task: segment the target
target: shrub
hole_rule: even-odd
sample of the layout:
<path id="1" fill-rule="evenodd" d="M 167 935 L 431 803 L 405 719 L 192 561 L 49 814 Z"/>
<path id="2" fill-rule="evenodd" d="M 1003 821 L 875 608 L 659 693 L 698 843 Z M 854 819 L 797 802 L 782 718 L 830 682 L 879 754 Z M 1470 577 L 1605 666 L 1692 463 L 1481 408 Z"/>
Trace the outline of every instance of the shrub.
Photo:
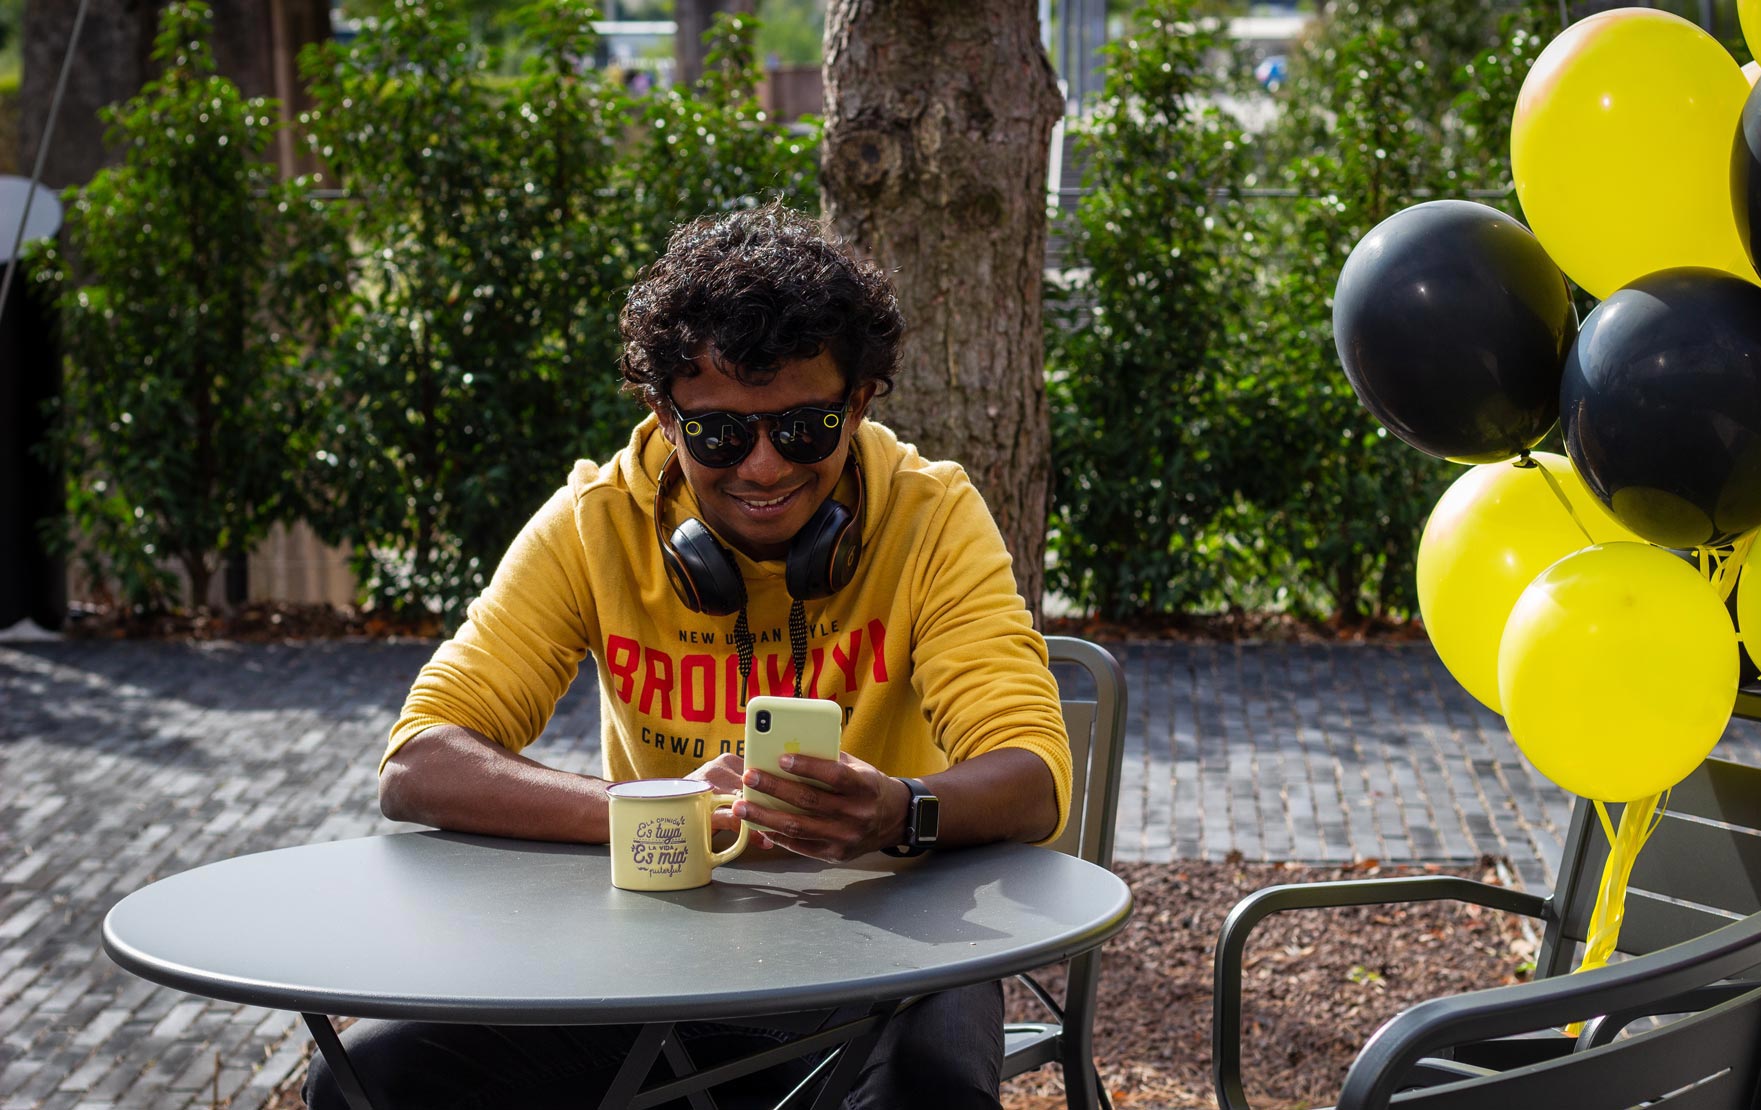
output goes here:
<path id="1" fill-rule="evenodd" d="M 1266 262 L 1273 311 L 1243 324 L 1243 350 L 1253 352 L 1251 409 L 1276 488 L 1265 492 L 1263 526 L 1299 576 L 1320 589 L 1319 594 L 1292 591 L 1299 604 L 1311 597 L 1346 618 L 1416 611 L 1413 563 L 1424 518 L 1458 468 L 1431 458 L 1390 436 L 1358 403 L 1339 366 L 1331 331 L 1332 293 L 1349 250 L 1377 223 L 1425 197 L 1492 193 L 1478 199 L 1511 207 L 1507 125 L 1523 75 L 1545 41 L 1537 31 L 1548 7 L 1537 0 L 1507 17 L 1488 7 L 1465 21 L 1450 0 L 1348 0 L 1336 6 L 1294 65 L 1283 126 L 1269 146 L 1298 153 L 1273 171 L 1299 194 L 1269 228 Z M 1496 44 L 1476 55 L 1476 44 Z"/>
<path id="2" fill-rule="evenodd" d="M 753 17 L 718 13 L 706 38 L 709 45 L 702 80 L 692 89 L 673 88 L 653 95 L 642 104 L 633 147 L 620 167 L 619 188 L 627 198 L 632 251 L 639 265 L 659 255 L 673 226 L 696 216 L 741 207 L 755 207 L 774 198 L 798 209 L 818 211 L 817 176 L 820 122 L 805 116 L 796 130 L 769 118 L 755 97 L 762 71 L 752 49 L 759 25 Z"/>
<path id="3" fill-rule="evenodd" d="M 1132 17 L 1133 32 L 1111 48 L 1108 87 L 1080 144 L 1089 162 L 1072 241 L 1078 268 L 1048 312 L 1054 442 L 1053 587 L 1104 617 L 1222 608 L 1284 608 L 1346 618 L 1412 612 L 1416 603 L 1411 570 L 1424 517 L 1454 470 L 1387 435 L 1358 403 L 1338 364 L 1330 327 L 1333 287 L 1350 248 L 1378 221 L 1427 196 L 1493 190 L 1495 204 L 1508 197 L 1508 120 L 1526 68 L 1543 44 L 1547 4 L 1534 0 L 1505 14 L 1487 7 L 1464 19 L 1453 0 L 1344 0 L 1331 6 L 1294 62 L 1274 130 L 1252 145 L 1208 104 L 1228 85 L 1205 61 L 1225 53 L 1195 0 L 1151 0 Z M 1271 183 L 1296 196 L 1241 201 L 1237 187 Z"/>
<path id="4" fill-rule="evenodd" d="M 176 601 L 167 559 L 186 571 L 199 604 L 222 555 L 242 554 L 294 508 L 291 475 L 301 451 L 307 392 L 296 371 L 297 348 L 325 294 L 325 240 L 305 227 L 314 215 L 296 185 L 282 185 L 264 158 L 278 109 L 268 100 L 243 98 L 234 83 L 217 74 L 209 47 L 210 19 L 206 5 L 191 1 L 167 7 L 151 53 L 162 73 L 130 101 L 105 111 L 110 141 L 123 149 L 122 162 L 68 193 L 69 254 L 49 256 L 50 278 L 59 284 L 67 369 L 52 439 L 66 470 L 69 523 L 85 541 L 76 548 L 93 582 L 112 584 L 129 605 L 165 609 Z M 54 537 L 62 551 L 75 550 L 72 531 Z"/>
<path id="5" fill-rule="evenodd" d="M 671 226 L 706 209 L 756 202 L 767 189 L 799 199 L 811 175 L 813 145 L 766 121 L 751 97 L 750 20 L 719 21 L 704 89 L 658 95 L 639 110 L 600 73 L 579 70 L 595 48 L 591 9 L 581 0 L 531 4 L 514 14 L 515 42 L 528 50 L 523 78 L 511 85 L 490 80 L 495 58 L 473 43 L 451 0 L 403 0 L 349 45 L 314 48 L 302 59 L 316 106 L 306 119 L 314 146 L 350 199 L 335 206 L 336 221 L 357 250 L 339 336 L 313 358 L 327 397 L 313 484 L 326 508 L 316 519 L 328 539 L 350 541 L 368 600 L 394 610 L 438 613 L 455 624 L 525 520 L 583 454 L 602 458 L 626 441 L 635 406 L 618 394 L 616 314 L 637 267 L 657 252 Z"/>
<path id="6" fill-rule="evenodd" d="M 1228 321 L 1240 312 L 1250 275 L 1236 246 L 1251 230 L 1240 223 L 1244 209 L 1212 195 L 1236 187 L 1245 171 L 1242 134 L 1209 101 L 1218 84 L 1205 59 L 1223 46 L 1218 33 L 1193 21 L 1194 0 L 1154 0 L 1133 16 L 1134 32 L 1108 47 L 1106 87 L 1078 141 L 1087 190 L 1068 232 L 1075 277 L 1048 305 L 1053 467 L 1049 586 L 1107 617 L 1195 608 L 1215 598 L 1254 561 L 1229 549 L 1213 527 L 1237 498 L 1244 440 L 1226 356 Z"/>

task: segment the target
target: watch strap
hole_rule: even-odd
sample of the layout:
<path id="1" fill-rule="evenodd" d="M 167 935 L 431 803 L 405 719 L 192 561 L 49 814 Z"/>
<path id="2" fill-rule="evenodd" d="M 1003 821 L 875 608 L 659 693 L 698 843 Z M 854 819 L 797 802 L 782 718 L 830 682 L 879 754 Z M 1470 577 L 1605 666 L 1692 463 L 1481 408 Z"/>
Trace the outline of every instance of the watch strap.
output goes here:
<path id="1" fill-rule="evenodd" d="M 903 832 L 903 843 L 882 848 L 882 853 L 896 857 L 911 857 L 922 855 L 935 845 L 939 832 L 939 800 L 922 781 L 901 775 L 899 779 L 910 792 Z"/>

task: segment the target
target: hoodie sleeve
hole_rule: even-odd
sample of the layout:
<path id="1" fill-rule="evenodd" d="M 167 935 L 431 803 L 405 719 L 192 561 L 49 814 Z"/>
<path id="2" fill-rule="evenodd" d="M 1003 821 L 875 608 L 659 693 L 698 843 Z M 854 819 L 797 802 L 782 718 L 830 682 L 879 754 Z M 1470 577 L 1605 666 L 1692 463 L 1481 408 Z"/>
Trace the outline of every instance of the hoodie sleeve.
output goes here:
<path id="1" fill-rule="evenodd" d="M 575 677 L 588 649 L 583 616 L 587 601 L 585 565 L 575 523 L 575 481 L 557 491 L 519 533 L 483 594 L 469 604 L 467 621 L 451 639 L 441 645 L 417 677 L 392 732 L 379 769 L 410 739 L 430 727 L 447 724 L 471 728 L 516 753 L 539 735 Z"/>
<path id="2" fill-rule="evenodd" d="M 920 602 L 914 618 L 913 677 L 937 742 L 954 763 L 1000 748 L 1023 748 L 1043 759 L 1055 782 L 1058 822 L 1047 841 L 1057 838 L 1068 819 L 1071 787 L 1071 755 L 1056 684 L 1048 666 L 1046 646 L 1015 586 L 1011 558 L 993 518 L 964 471 L 957 471 L 936 514 L 924 523 L 925 539 L 911 585 Z"/>

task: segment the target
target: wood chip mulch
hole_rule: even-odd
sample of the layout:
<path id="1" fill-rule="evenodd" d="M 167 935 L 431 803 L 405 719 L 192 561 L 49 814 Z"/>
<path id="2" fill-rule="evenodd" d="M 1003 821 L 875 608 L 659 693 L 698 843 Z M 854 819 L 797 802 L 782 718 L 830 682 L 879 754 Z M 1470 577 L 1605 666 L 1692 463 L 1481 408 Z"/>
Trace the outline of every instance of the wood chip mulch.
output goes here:
<path id="1" fill-rule="evenodd" d="M 1534 941 L 1519 918 L 1473 907 L 1423 904 L 1296 912 L 1269 917 L 1251 936 L 1245 959 L 1243 1070 L 1247 1095 L 1254 1110 L 1296 1110 L 1333 1103 L 1354 1055 L 1381 1022 L 1421 1000 L 1520 981 L 1533 963 Z M 1456 874 L 1498 883 L 1500 868 L 1487 859 L 1471 866 L 1383 866 L 1374 861 L 1342 867 L 1240 862 L 1120 863 L 1114 868 L 1132 887 L 1137 906 L 1129 926 L 1105 950 L 1095 1029 L 1098 1065 L 1115 1107 L 1166 1110 L 1215 1107 L 1211 1076 L 1213 950 L 1223 919 L 1242 896 L 1269 885 L 1409 874 Z M 1065 1106 L 1058 1068 L 1045 1068 L 1004 1085 L 1008 1110 L 1051 1110 Z M 1011 1017 L 1042 1018 L 1026 991 L 1010 983 Z"/>
<path id="2" fill-rule="evenodd" d="M 1219 613 L 1142 614 L 1125 621 L 1110 621 L 1095 617 L 1047 617 L 1043 623 L 1047 634 L 1071 635 L 1101 642 L 1157 640 L 1203 643 L 1378 643 L 1424 641 L 1427 635 L 1420 620 L 1385 617 L 1336 616 L 1328 619 L 1305 619 L 1287 613 L 1228 611 Z"/>
<path id="3" fill-rule="evenodd" d="M 74 603 L 62 632 L 73 639 L 233 640 L 243 642 L 285 642 L 328 639 L 436 638 L 444 633 L 437 615 L 394 614 L 352 606 L 255 600 L 227 610 L 202 608 L 139 614 L 114 605 Z M 1147 614 L 1122 622 L 1089 617 L 1049 617 L 1043 622 L 1047 634 L 1079 636 L 1101 642 L 1144 641 L 1302 643 L 1382 643 L 1424 640 L 1425 632 L 1419 621 L 1382 618 L 1307 620 L 1287 614 L 1232 611 L 1212 614 Z"/>
<path id="4" fill-rule="evenodd" d="M 330 604 L 258 601 L 223 610 L 203 608 L 151 613 L 135 612 L 114 605 L 72 604 L 61 632 L 69 638 L 84 640 L 118 640 L 225 641 L 263 643 L 366 639 L 386 641 L 435 638 L 442 634 L 441 620 L 434 615 L 405 616 Z"/>
<path id="5" fill-rule="evenodd" d="M 1298 1110 L 1333 1102 L 1351 1059 L 1378 1024 L 1419 1000 L 1520 981 L 1534 956 L 1533 941 L 1516 918 L 1471 907 L 1410 905 L 1277 914 L 1256 930 L 1246 957 L 1244 1074 L 1249 1098 L 1256 1110 Z M 1192 1110 L 1215 1107 L 1210 1075 L 1212 954 L 1222 919 L 1240 898 L 1262 886 L 1413 873 L 1461 874 L 1497 883 L 1499 869 L 1488 859 L 1467 867 L 1382 866 L 1374 861 L 1339 868 L 1244 862 L 1120 863 L 1114 868 L 1133 889 L 1136 905 L 1131 923 L 1106 947 L 1096 1024 L 1097 1061 L 1114 1106 L 1122 1110 Z M 1065 1105 L 1060 1069 L 1049 1066 L 1004 1084 L 1006 1110 L 1059 1110 Z M 1026 990 L 1012 980 L 1005 989 L 1011 1018 L 1042 1021 L 1044 1013 Z M 262 1110 L 303 1110 L 298 1091 L 302 1064 Z M 1054 967 L 1036 976 L 1060 998 L 1063 970 Z"/>

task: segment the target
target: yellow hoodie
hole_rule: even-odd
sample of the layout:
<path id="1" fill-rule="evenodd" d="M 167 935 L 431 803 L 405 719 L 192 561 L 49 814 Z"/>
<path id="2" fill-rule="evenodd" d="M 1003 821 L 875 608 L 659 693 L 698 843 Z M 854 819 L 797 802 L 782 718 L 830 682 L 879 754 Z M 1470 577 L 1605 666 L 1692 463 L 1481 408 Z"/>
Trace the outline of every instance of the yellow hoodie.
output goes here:
<path id="1" fill-rule="evenodd" d="M 384 761 L 426 728 L 446 723 L 471 728 L 516 753 L 537 738 L 589 652 L 598 669 L 605 778 L 681 777 L 723 752 L 741 752 L 744 722 L 733 618 L 694 614 L 677 600 L 664 571 L 653 527 L 655 483 L 669 448 L 652 414 L 635 428 L 630 444 L 602 467 L 583 460 L 516 538 L 484 593 L 469 606 L 467 622 L 422 669 L 392 730 Z M 883 426 L 866 420 L 855 440 L 867 495 L 862 554 L 853 581 L 831 597 L 807 603 L 808 647 L 802 695 L 837 701 L 844 714 L 843 749 L 892 775 L 922 776 L 997 748 L 1020 747 L 1040 755 L 1056 780 L 1060 832 L 1067 817 L 1071 779 L 1069 747 L 1044 645 L 1015 589 L 1009 554 L 980 495 L 957 463 L 927 461 Z M 756 562 L 734 552 L 747 587 L 749 623 L 755 643 L 749 695 L 794 693 L 783 560 Z M 663 516 L 668 530 L 696 509 L 687 484 L 678 483 Z"/>

